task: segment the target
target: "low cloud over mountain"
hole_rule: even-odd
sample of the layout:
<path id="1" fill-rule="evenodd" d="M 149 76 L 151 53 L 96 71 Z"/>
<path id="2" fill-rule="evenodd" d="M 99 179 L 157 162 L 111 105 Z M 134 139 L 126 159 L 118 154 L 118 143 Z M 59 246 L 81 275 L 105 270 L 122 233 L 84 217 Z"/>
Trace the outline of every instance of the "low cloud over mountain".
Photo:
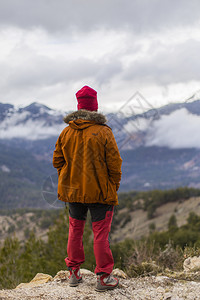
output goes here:
<path id="1" fill-rule="evenodd" d="M 142 114 L 133 114 L 128 116 L 123 114 L 107 114 L 108 121 L 108 125 L 110 125 L 117 140 L 119 147 L 124 150 L 138 147 L 139 146 L 153 146 L 168 147 L 173 149 L 178 148 L 200 148 L 200 136 L 198 132 L 200 125 L 200 99 L 189 103 L 180 103 L 164 106 L 154 111 L 150 110 Z M 53 137 L 57 137 L 66 125 L 63 121 L 63 116 L 67 113 L 61 111 L 53 110 L 42 104 L 36 103 L 30 105 L 22 108 L 16 108 L 12 105 L 4 104 L 0 105 L 0 140 L 18 138 L 28 140 L 44 140 Z"/>
<path id="2" fill-rule="evenodd" d="M 17 138 L 31 140 L 35 140 L 46 139 L 53 136 L 57 136 L 65 126 L 64 122 L 62 122 L 62 115 L 65 114 L 55 110 L 50 109 L 44 105 L 37 103 L 33 103 L 26 107 L 17 109 L 10 105 L 10 106 L 2 104 L 0 107 L 0 139 L 10 139 Z"/>
<path id="3" fill-rule="evenodd" d="M 146 146 L 165 146 L 171 148 L 200 148 L 200 137 L 199 133 L 200 123 L 200 116 L 192 114 L 185 108 L 180 109 L 173 112 L 169 115 L 164 115 L 158 120 L 153 123 L 151 127 L 147 129 Z"/>

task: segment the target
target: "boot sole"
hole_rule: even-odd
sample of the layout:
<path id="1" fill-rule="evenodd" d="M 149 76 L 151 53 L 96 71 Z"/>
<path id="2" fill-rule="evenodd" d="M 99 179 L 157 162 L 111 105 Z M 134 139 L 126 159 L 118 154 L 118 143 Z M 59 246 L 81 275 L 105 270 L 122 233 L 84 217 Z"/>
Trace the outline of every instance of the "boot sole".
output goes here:
<path id="1" fill-rule="evenodd" d="M 78 283 L 74 284 L 69 284 L 70 287 L 74 287 L 78 286 Z"/>
<path id="2" fill-rule="evenodd" d="M 79 283 L 83 282 L 82 278 L 80 279 L 79 279 L 77 283 L 69 283 L 70 288 L 71 287 L 75 287 L 79 285 Z"/>
<path id="3" fill-rule="evenodd" d="M 100 292 L 105 292 L 111 290 L 112 290 L 118 287 L 119 283 L 119 281 L 116 286 L 112 287 L 106 287 L 102 289 L 98 289 L 96 286 L 95 291 Z"/>

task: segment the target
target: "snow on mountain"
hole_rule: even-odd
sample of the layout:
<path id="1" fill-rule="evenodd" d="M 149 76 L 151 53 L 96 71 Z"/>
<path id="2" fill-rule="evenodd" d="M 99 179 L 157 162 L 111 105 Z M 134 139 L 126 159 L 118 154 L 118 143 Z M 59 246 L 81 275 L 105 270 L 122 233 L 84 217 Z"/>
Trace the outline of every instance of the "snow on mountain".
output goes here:
<path id="1" fill-rule="evenodd" d="M 195 92 L 191 97 L 186 100 L 186 102 L 193 102 L 200 99 L 200 90 L 199 90 Z"/>

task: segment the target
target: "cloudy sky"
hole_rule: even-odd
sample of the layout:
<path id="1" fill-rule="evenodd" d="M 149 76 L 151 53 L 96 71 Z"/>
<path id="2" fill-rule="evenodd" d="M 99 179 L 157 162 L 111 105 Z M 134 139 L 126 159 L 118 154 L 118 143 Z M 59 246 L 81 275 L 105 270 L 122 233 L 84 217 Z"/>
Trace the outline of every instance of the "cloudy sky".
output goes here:
<path id="1" fill-rule="evenodd" d="M 100 0 L 102 1 L 89 0 L 0 0 L 0 102 L 24 106 L 36 101 L 57 109 L 76 110 L 75 92 L 84 85 L 88 85 L 97 90 L 100 110 L 117 109 L 127 101 L 137 90 L 155 107 L 171 102 L 183 101 L 200 89 L 200 61 L 199 57 L 200 49 L 200 0 Z"/>

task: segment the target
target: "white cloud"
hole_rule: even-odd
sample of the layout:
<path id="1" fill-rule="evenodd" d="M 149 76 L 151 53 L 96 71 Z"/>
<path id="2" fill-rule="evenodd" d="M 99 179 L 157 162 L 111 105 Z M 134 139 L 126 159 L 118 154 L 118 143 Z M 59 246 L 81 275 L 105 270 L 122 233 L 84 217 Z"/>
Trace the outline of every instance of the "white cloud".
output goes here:
<path id="1" fill-rule="evenodd" d="M 164 146 L 175 149 L 178 148 L 200 148 L 200 137 L 199 133 L 200 123 L 200 116 L 194 115 L 190 113 L 184 108 L 176 111 L 169 115 L 163 115 L 160 120 L 154 122 L 152 126 L 149 128 L 147 136 L 146 145 L 149 146 Z"/>
<path id="2" fill-rule="evenodd" d="M 139 1 L 103 0 L 98 2 L 90 0 L 66 0 L 52 1 L 9 0 L 0 2 L 0 87 L 1 93 L 0 102 L 25 105 L 34 101 L 38 101 L 55 108 L 59 108 L 67 110 L 76 108 L 76 100 L 74 96 L 77 90 L 87 83 L 98 91 L 100 107 L 107 109 L 117 109 L 138 90 L 157 107 L 171 100 L 181 100 L 188 97 L 200 87 L 200 68 L 198 54 L 200 50 L 199 1 L 195 0 L 190 1 L 180 0 L 173 2 L 165 0 L 161 1 L 156 0 L 151 2 L 144 0 Z"/>
<path id="3" fill-rule="evenodd" d="M 1 139 L 23 138 L 30 140 L 37 140 L 44 139 L 48 138 L 52 136 L 58 136 L 63 129 L 65 128 L 65 123 L 61 124 L 52 126 L 45 126 L 44 121 L 33 121 L 29 119 L 27 122 L 14 125 L 15 124 L 11 124 L 6 128 L 0 128 L 1 134 Z"/>
<path id="4" fill-rule="evenodd" d="M 144 118 L 138 118 L 134 121 L 130 121 L 125 124 L 124 129 L 128 132 L 132 133 L 140 131 L 146 131 L 148 127 L 149 123 L 149 120 Z"/>

